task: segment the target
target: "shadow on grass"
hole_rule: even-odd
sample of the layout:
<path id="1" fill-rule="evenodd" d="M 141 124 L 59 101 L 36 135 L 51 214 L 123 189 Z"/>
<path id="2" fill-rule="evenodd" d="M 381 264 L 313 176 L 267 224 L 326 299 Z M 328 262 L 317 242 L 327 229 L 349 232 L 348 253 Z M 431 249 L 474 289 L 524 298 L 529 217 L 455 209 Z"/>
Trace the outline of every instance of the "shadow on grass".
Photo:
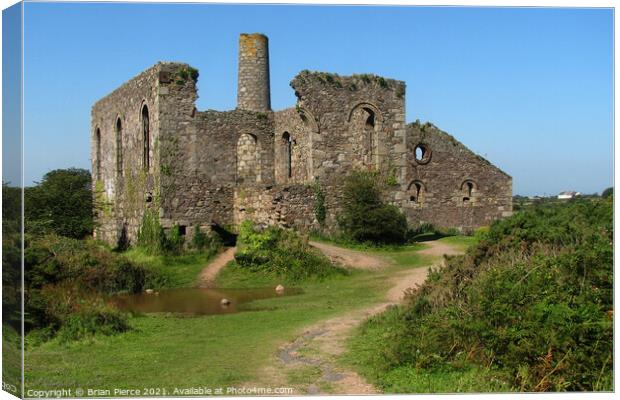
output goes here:
<path id="1" fill-rule="evenodd" d="M 419 243 L 436 240 L 451 236 L 455 236 L 453 235 L 440 233 L 438 232 L 431 232 L 427 233 L 423 233 L 415 236 L 412 240 L 413 243 Z"/>

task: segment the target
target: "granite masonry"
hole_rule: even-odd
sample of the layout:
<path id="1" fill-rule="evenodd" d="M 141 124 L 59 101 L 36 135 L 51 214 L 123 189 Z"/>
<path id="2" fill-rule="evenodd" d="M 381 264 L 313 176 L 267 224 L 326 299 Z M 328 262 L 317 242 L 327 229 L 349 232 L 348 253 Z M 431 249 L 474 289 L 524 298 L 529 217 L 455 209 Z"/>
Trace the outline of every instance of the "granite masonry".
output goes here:
<path id="1" fill-rule="evenodd" d="M 225 112 L 196 110 L 198 70 L 184 63 L 158 63 L 121 86 L 92 106 L 91 146 L 93 182 L 97 212 L 96 237 L 112 244 L 135 241 L 143 215 L 148 211 L 157 214 L 164 229 L 179 225 L 182 234 L 191 235 L 195 228 L 232 227 L 246 219 L 303 230 L 320 229 L 336 231 L 344 176 L 355 170 L 378 171 L 387 183 L 386 200 L 400 207 L 414 227 L 427 222 L 440 227 L 469 231 L 512 213 L 512 178 L 432 124 L 405 123 L 405 82 L 366 74 L 345 77 L 328 73 L 302 71 L 290 82 L 298 101 L 294 107 L 278 111 L 271 111 L 269 75 L 268 38 L 260 34 L 242 34 L 239 41 L 238 102 L 237 109 Z M 325 219 L 316 211 L 324 208 Z"/>

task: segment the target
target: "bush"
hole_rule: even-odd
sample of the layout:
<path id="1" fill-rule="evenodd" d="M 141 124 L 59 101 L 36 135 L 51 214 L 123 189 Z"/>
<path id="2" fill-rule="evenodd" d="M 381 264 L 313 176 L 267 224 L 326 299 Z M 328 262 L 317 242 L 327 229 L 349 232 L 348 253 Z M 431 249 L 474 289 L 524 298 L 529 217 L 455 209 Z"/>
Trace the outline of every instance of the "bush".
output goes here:
<path id="1" fill-rule="evenodd" d="M 108 336 L 124 332 L 129 330 L 129 326 L 124 315 L 116 310 L 111 308 L 102 308 L 102 309 L 83 311 L 70 315 L 63 323 L 56 336 L 61 343 L 82 339 L 88 336 L 99 334 Z"/>
<path id="2" fill-rule="evenodd" d="M 379 350 L 382 369 L 391 370 L 404 366 L 413 366 L 420 369 L 447 368 L 458 369 L 470 362 L 502 372 L 515 389 L 524 391 L 593 390 L 612 390 L 613 310 L 613 241 L 612 203 L 610 199 L 537 206 L 493 224 L 488 231 L 476 233 L 482 240 L 464 256 L 449 258 L 444 268 L 432 270 L 424 286 L 410 292 L 407 304 L 390 323 Z"/>
<path id="3" fill-rule="evenodd" d="M 25 304 L 25 327 L 27 331 L 48 327 L 54 330 L 60 329 L 72 314 L 89 313 L 109 314 L 102 299 L 102 294 L 110 294 L 122 291 L 137 292 L 142 291 L 147 280 L 152 278 L 152 273 L 134 264 L 121 255 L 112 252 L 98 245 L 92 240 L 78 240 L 50 234 L 42 237 L 28 237 L 25 250 L 25 285 L 26 289 Z"/>
<path id="4" fill-rule="evenodd" d="M 256 228 L 251 221 L 245 221 L 241 224 L 238 239 L 238 248 L 235 259 L 239 266 L 257 271 L 274 273 L 290 281 L 298 281 L 312 277 L 319 278 L 324 278 L 330 275 L 345 273 L 343 269 L 333 266 L 327 258 L 310 247 L 306 239 L 301 237 L 295 232 L 272 226 L 262 229 Z"/>
<path id="5" fill-rule="evenodd" d="M 339 224 L 344 234 L 354 240 L 361 242 L 370 242 L 378 244 L 404 243 L 406 239 L 407 227 L 406 217 L 396 206 L 383 204 L 382 195 L 383 188 L 378 174 L 367 172 L 353 172 L 345 180 L 343 197 L 342 212 L 339 218 Z"/>
<path id="6" fill-rule="evenodd" d="M 613 196 L 613 187 L 608 187 L 610 188 L 607 188 L 602 192 L 601 197 L 606 198 L 612 196 Z"/>
<path id="7" fill-rule="evenodd" d="M 51 234 L 41 237 L 27 240 L 24 259 L 25 265 L 25 283 L 27 288 L 40 288 L 48 284 L 56 284 L 64 281 L 71 282 L 86 289 L 102 293 L 114 293 L 120 291 L 138 292 L 142 290 L 148 270 L 134 264 L 120 254 L 114 253 L 98 245 L 92 240 L 86 241 L 67 238 Z"/>

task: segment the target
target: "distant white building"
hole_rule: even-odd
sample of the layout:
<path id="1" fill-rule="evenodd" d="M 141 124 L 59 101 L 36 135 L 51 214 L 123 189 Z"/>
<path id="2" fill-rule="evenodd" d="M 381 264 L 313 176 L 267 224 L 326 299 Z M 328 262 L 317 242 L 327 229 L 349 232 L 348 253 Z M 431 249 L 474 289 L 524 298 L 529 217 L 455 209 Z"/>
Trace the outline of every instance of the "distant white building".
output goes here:
<path id="1" fill-rule="evenodd" d="M 580 192 L 570 191 L 566 191 L 559 193 L 557 197 L 559 199 L 571 199 L 575 197 L 579 196 L 582 194 Z"/>

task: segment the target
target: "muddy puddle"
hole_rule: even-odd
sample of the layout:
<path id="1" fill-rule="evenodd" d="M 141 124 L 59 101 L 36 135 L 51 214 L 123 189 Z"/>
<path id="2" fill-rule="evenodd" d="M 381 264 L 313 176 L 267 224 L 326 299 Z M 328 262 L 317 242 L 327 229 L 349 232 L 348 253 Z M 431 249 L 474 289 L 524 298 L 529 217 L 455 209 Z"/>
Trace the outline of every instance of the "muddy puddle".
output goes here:
<path id="1" fill-rule="evenodd" d="M 228 314 L 247 310 L 251 302 L 256 300 L 296 295 L 302 293 L 301 289 L 293 288 L 288 288 L 279 293 L 272 287 L 267 288 L 236 289 L 198 288 L 188 288 L 170 289 L 152 293 L 125 294 L 116 296 L 109 299 L 110 303 L 122 310 L 146 313 L 153 313 L 166 312 L 199 315 Z M 228 300 L 228 305 L 224 300 Z"/>

